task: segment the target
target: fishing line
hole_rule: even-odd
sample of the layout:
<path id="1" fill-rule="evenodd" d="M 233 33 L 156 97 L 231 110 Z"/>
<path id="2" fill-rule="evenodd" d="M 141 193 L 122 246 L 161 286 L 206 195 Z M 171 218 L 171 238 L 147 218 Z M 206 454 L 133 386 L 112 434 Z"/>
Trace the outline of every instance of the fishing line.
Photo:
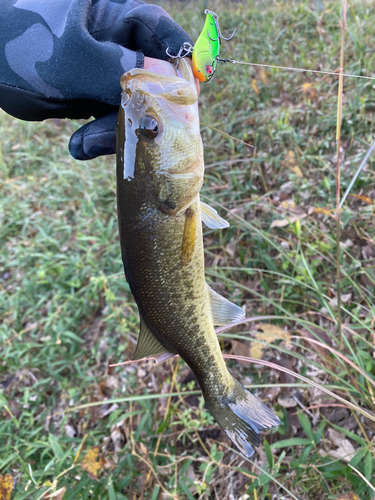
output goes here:
<path id="1" fill-rule="evenodd" d="M 314 70 L 301 68 L 289 67 L 275 65 L 255 63 L 234 60 L 228 59 L 218 59 L 222 62 L 228 62 L 233 64 L 237 64 L 263 67 L 279 69 L 294 71 L 299 72 L 307 72 L 321 74 L 338 76 L 342 76 L 358 78 L 366 79 L 371 80 L 375 80 L 375 77 L 357 75 L 346 73 L 339 73 L 336 71 L 332 71 Z"/>
<path id="2" fill-rule="evenodd" d="M 363 167 L 366 163 L 375 146 L 375 141 L 374 141 L 368 150 L 365 156 L 356 172 L 351 181 L 345 193 L 342 198 L 339 208 L 341 209 L 347 197 L 350 192 L 352 187 L 356 180 L 359 174 Z"/>

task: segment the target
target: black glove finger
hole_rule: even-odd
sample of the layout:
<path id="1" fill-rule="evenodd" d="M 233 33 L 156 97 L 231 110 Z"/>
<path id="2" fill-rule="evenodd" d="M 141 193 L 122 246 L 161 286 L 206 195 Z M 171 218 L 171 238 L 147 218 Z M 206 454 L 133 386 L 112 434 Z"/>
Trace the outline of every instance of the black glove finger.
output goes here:
<path id="1" fill-rule="evenodd" d="M 145 4 L 137 7 L 128 12 L 125 17 L 118 21 L 109 28 L 93 33 L 94 38 L 101 41 L 108 40 L 122 46 L 135 51 L 139 50 L 146 56 L 166 60 L 169 58 L 165 51 L 169 47 L 170 53 L 177 54 L 181 46 L 186 42 L 193 44 L 193 41 L 186 31 L 173 20 L 165 10 L 158 6 L 154 5 Z"/>
<path id="2" fill-rule="evenodd" d="M 116 131 L 117 112 L 115 112 L 86 124 L 77 130 L 72 136 L 69 143 L 69 150 L 71 155 L 78 160 L 87 160 L 95 158 L 102 155 L 107 155 L 115 153 L 116 149 Z"/>

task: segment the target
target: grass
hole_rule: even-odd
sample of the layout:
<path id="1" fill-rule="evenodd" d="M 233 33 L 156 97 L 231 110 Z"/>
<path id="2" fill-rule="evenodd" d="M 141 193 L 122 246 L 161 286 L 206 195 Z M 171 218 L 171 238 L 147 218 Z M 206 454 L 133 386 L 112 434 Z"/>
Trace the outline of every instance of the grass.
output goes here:
<path id="1" fill-rule="evenodd" d="M 123 274 L 118 241 L 113 156 L 80 163 L 68 156 L 67 141 L 78 123 L 53 120 L 41 123 L 23 123 L 1 113 L 0 188 L 0 353 L 0 474 L 14 477 L 13 499 L 117 499 L 273 499 L 374 499 L 375 374 L 374 347 L 375 287 L 374 158 L 370 157 L 353 186 L 341 212 L 340 301 L 337 297 L 336 226 L 336 175 L 337 77 L 223 63 L 211 83 L 201 87 L 201 116 L 206 168 L 202 197 L 231 222 L 230 228 L 219 232 L 205 231 L 207 279 L 215 289 L 246 309 L 246 323 L 218 332 L 225 353 L 236 356 L 227 360 L 232 373 L 270 405 L 283 422 L 267 439 L 250 462 L 236 452 L 205 409 L 192 374 L 178 357 L 157 366 L 152 361 L 115 367 L 109 365 L 131 359 L 138 331 L 138 313 Z M 297 2 L 210 3 L 209 8 L 218 13 L 224 36 L 237 26 L 236 38 L 222 46 L 222 56 L 255 63 L 333 71 L 340 66 L 341 3 L 324 1 L 322 8 L 305 0 Z M 344 78 L 341 138 L 341 197 L 375 136 L 373 80 Z M 372 43 L 375 8 L 371 2 L 351 1 L 347 13 L 344 72 L 372 76 L 375 72 L 375 57 Z M 203 4 L 168 3 L 160 2 L 196 39 L 203 22 Z M 338 308 L 342 319 L 343 350 L 339 346 Z M 261 358 L 254 357 L 254 346 L 262 345 Z M 252 150 L 235 138 L 255 146 Z"/>

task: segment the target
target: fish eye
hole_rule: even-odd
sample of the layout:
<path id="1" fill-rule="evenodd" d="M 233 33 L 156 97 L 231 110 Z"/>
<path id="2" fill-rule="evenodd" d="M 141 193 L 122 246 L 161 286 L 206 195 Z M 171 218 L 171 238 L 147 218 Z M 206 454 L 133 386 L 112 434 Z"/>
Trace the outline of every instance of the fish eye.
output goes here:
<path id="1" fill-rule="evenodd" d="M 205 68 L 208 75 L 212 75 L 213 73 L 213 67 L 209 65 L 205 65 L 207 66 Z"/>
<path id="2" fill-rule="evenodd" d="M 141 119 L 140 124 L 140 130 L 146 137 L 150 139 L 154 139 L 158 136 L 159 132 L 159 124 L 156 118 L 151 116 L 145 116 Z"/>

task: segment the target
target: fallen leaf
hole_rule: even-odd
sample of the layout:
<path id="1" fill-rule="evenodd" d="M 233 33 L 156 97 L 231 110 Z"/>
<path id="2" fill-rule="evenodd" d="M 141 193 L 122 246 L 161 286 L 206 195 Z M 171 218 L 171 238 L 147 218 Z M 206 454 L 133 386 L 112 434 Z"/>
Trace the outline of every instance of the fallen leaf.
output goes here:
<path id="1" fill-rule="evenodd" d="M 374 203 L 372 199 L 365 195 L 363 195 L 349 194 L 350 197 L 353 197 L 358 199 L 362 201 L 371 205 L 375 204 Z"/>
<path id="2" fill-rule="evenodd" d="M 67 488 L 63 487 L 56 491 L 57 492 L 50 493 L 47 495 L 43 495 L 42 499 L 58 500 L 62 500 L 64 495 L 66 491 L 66 489 Z"/>
<path id="3" fill-rule="evenodd" d="M 291 356 L 287 355 L 281 355 L 280 359 L 278 360 L 278 364 L 288 370 L 293 371 L 293 360 L 296 359 Z M 285 384 L 292 384 L 296 382 L 296 380 L 295 376 L 290 373 L 281 370 L 279 373 L 279 379 L 280 383 Z"/>
<path id="4" fill-rule="evenodd" d="M 303 178 L 303 175 L 301 170 L 297 163 L 295 155 L 293 151 L 289 150 L 286 154 L 285 153 L 284 160 L 280 163 L 290 169 L 293 172 L 301 178 Z"/>
<path id="5" fill-rule="evenodd" d="M 9 500 L 13 487 L 13 478 L 10 474 L 6 474 L 5 476 L 0 475 L 0 500 Z"/>
<path id="6" fill-rule="evenodd" d="M 237 246 L 236 242 L 231 242 L 233 243 L 228 243 L 225 248 L 226 251 L 232 259 L 235 255 L 235 254 Z"/>
<path id="7" fill-rule="evenodd" d="M 197 477 L 193 466 L 190 464 L 184 475 L 185 475 L 185 477 L 190 479 L 191 484 L 192 485 L 188 487 L 189 491 L 193 494 L 196 492 L 196 488 L 194 483 L 196 483 L 197 479 Z"/>
<path id="8" fill-rule="evenodd" d="M 361 252 L 364 259 L 367 260 L 372 259 L 375 255 L 375 251 L 373 246 L 369 244 L 363 247 Z"/>
<path id="9" fill-rule="evenodd" d="M 328 431 L 329 438 L 332 443 L 337 447 L 341 445 L 342 442 L 345 438 L 344 434 L 332 428 L 329 428 Z"/>
<path id="10" fill-rule="evenodd" d="M 295 203 L 293 200 L 287 199 L 288 200 L 284 200 L 280 203 L 280 207 L 294 215 L 300 218 L 301 218 L 307 215 L 304 209 Z"/>
<path id="11" fill-rule="evenodd" d="M 344 242 L 340 242 L 340 247 L 345 249 L 353 247 L 354 245 L 353 241 L 349 239 L 345 239 L 347 240 Z"/>
<path id="12" fill-rule="evenodd" d="M 251 357 L 251 351 L 250 346 L 248 342 L 233 341 L 232 344 L 232 353 L 237 356 L 250 357 Z M 248 362 L 247 362 L 243 360 L 238 360 L 238 363 L 242 366 L 248 366 Z"/>
<path id="13" fill-rule="evenodd" d="M 288 224 L 292 224 L 298 220 L 307 216 L 306 215 L 305 213 L 304 217 L 299 217 L 293 216 L 289 217 L 286 219 L 277 219 L 273 220 L 270 226 L 271 228 L 278 227 L 284 227 L 288 225 Z"/>
<path id="14" fill-rule="evenodd" d="M 124 447 L 126 439 L 124 434 L 122 430 L 122 428 L 116 427 L 112 430 L 111 434 L 111 438 L 113 442 L 115 449 L 116 453 L 120 451 Z"/>
<path id="15" fill-rule="evenodd" d="M 314 85 L 316 85 L 315 84 L 307 82 L 302 85 L 302 91 L 311 101 L 315 101 L 319 95 L 317 90 Z"/>
<path id="16" fill-rule="evenodd" d="M 285 408 L 292 408 L 297 406 L 297 402 L 292 396 L 287 394 L 282 394 L 284 395 L 279 396 L 278 400 L 277 400 L 279 405 Z"/>
<path id="17" fill-rule="evenodd" d="M 311 214 L 321 214 L 328 215 L 328 217 L 333 217 L 331 218 L 336 219 L 336 210 L 329 210 L 328 208 L 314 207 L 308 212 Z"/>
<path id="18" fill-rule="evenodd" d="M 347 293 L 349 294 L 341 294 L 340 299 L 341 299 L 341 303 L 349 303 L 352 297 L 352 293 Z M 338 306 L 338 300 L 337 296 L 335 296 L 329 301 L 329 305 L 333 308 L 337 308 Z"/>
<path id="19" fill-rule="evenodd" d="M 269 343 L 281 339 L 285 339 L 288 343 L 290 339 L 290 334 L 288 330 L 285 330 L 280 327 L 276 325 L 263 323 L 261 324 L 257 324 L 256 327 L 257 331 L 251 344 L 250 357 L 260 359 L 263 351 L 266 346 L 255 341 L 264 341 Z"/>
<path id="20" fill-rule="evenodd" d="M 303 93 L 307 93 L 310 92 L 313 87 L 313 84 L 309 82 L 307 82 L 302 85 L 302 91 Z"/>
<path id="21" fill-rule="evenodd" d="M 331 457 L 344 460 L 346 462 L 350 462 L 351 460 L 355 455 L 355 450 L 353 446 L 349 440 L 345 439 L 336 450 L 329 450 L 328 453 Z M 321 450 L 324 455 L 328 454 L 323 451 L 325 450 Z"/>
<path id="22" fill-rule="evenodd" d="M 325 450 L 320 450 L 320 454 L 324 456 L 329 455 L 335 458 L 343 460 L 348 463 L 353 458 L 355 454 L 355 450 L 352 444 L 349 440 L 345 438 L 343 434 L 338 431 L 334 429 L 330 428 L 328 432 L 329 437 L 332 444 L 338 448 L 334 449 L 330 449 L 327 453 Z"/>
<path id="23" fill-rule="evenodd" d="M 256 69 L 257 77 L 259 78 L 263 85 L 266 85 L 268 82 L 268 80 L 266 72 L 263 66 L 257 66 Z"/>
<path id="24" fill-rule="evenodd" d="M 287 198 L 280 203 L 280 206 L 285 210 L 289 210 L 293 212 L 295 210 L 296 210 L 297 205 L 296 204 L 292 199 L 288 198 Z"/>
<path id="25" fill-rule="evenodd" d="M 315 214 L 313 213 L 323 214 L 328 216 L 332 218 L 336 218 L 336 211 L 331 211 L 331 210 L 319 207 L 311 207 L 313 208 L 309 210 L 309 214 Z"/>
<path id="26" fill-rule="evenodd" d="M 89 450 L 83 458 L 80 463 L 81 468 L 87 471 L 89 475 L 92 479 L 97 479 L 97 475 L 99 470 L 105 465 L 105 459 L 102 455 L 97 462 L 99 454 L 99 446 L 95 446 L 89 449 Z"/>
<path id="27" fill-rule="evenodd" d="M 306 217 L 308 215 L 303 208 L 297 205 L 294 201 L 290 199 L 286 199 L 280 203 L 279 208 L 283 209 L 286 212 L 283 219 L 277 219 L 273 220 L 270 227 L 284 227 Z"/>
<path id="28" fill-rule="evenodd" d="M 346 494 L 339 494 L 339 497 L 338 495 L 337 500 L 360 500 L 360 498 L 354 493 L 350 493 Z"/>
<path id="29" fill-rule="evenodd" d="M 259 96 L 260 92 L 260 91 L 257 85 L 257 81 L 254 77 L 252 80 L 251 87 Z"/>

